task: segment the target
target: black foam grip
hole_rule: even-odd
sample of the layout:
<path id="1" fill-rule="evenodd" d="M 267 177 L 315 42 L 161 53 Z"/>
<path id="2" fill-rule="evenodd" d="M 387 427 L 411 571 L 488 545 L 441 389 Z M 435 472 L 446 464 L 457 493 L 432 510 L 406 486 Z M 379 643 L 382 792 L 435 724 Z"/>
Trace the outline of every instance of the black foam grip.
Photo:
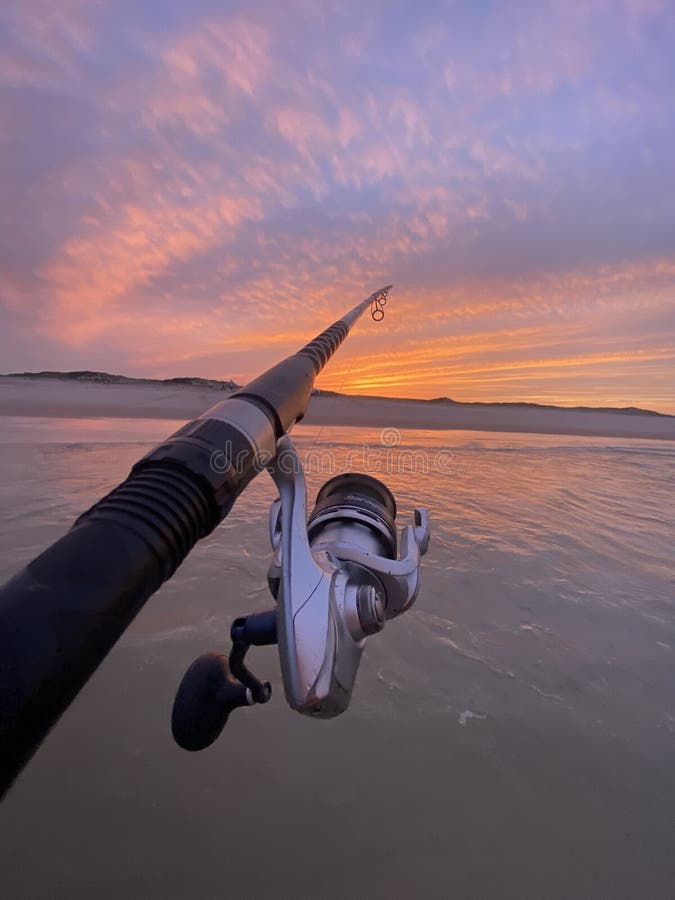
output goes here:
<path id="1" fill-rule="evenodd" d="M 197 480 L 169 465 L 137 471 L 77 521 L 74 527 L 0 589 L 0 796 L 4 791 L 149 597 L 172 574 L 198 539 L 209 532 L 223 515 Z"/>

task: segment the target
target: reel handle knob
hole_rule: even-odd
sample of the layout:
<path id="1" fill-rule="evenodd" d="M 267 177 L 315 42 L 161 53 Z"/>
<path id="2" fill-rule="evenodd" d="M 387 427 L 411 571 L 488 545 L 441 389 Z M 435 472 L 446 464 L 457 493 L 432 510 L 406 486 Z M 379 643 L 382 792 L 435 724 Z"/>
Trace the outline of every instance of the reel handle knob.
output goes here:
<path id="1" fill-rule="evenodd" d="M 201 656 L 188 668 L 178 688 L 172 711 L 172 731 L 174 739 L 182 749 L 193 752 L 207 748 L 219 737 L 232 711 L 239 707 L 252 705 L 254 701 L 250 690 L 235 679 L 230 670 L 227 657 L 213 652 Z"/>

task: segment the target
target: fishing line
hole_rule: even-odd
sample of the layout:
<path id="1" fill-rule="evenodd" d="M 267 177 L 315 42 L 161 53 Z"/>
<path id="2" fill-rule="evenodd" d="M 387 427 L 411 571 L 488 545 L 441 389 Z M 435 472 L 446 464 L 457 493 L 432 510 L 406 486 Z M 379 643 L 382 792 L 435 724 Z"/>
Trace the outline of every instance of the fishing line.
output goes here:
<path id="1" fill-rule="evenodd" d="M 337 393 L 339 393 L 348 379 L 353 369 L 355 363 L 361 354 L 357 352 L 352 356 L 350 365 L 345 375 L 337 389 Z M 316 445 L 325 427 L 325 423 L 321 425 L 317 434 L 310 446 L 312 447 Z"/>
<path id="2" fill-rule="evenodd" d="M 387 302 L 388 293 L 390 285 L 373 294 L 371 301 L 370 310 L 371 318 L 376 322 L 380 322 L 384 319 L 385 313 L 384 308 Z M 351 374 L 355 363 L 361 354 L 357 352 L 352 358 L 348 369 L 337 389 L 337 393 L 339 393 Z M 325 423 L 320 428 L 316 436 L 310 446 L 316 445 L 325 427 Z"/>

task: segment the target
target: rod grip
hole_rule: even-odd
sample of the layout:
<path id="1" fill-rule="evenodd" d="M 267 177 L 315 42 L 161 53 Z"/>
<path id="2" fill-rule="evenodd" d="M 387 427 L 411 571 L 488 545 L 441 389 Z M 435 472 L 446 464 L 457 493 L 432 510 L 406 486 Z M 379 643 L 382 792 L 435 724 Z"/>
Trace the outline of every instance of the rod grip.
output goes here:
<path id="1" fill-rule="evenodd" d="M 199 538 L 207 534 L 224 515 L 200 481 L 168 464 L 138 470 L 78 520 L 72 529 L 40 555 L 0 589 L 0 797 L 6 791 L 63 711 L 71 702 L 152 593 L 170 577 Z"/>

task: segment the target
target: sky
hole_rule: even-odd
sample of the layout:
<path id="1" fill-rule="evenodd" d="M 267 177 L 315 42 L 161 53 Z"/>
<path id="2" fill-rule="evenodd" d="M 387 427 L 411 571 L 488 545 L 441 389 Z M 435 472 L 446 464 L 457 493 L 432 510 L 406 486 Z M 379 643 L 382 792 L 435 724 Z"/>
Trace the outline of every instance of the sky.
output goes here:
<path id="1" fill-rule="evenodd" d="M 246 380 L 296 349 L 382 284 L 394 284 L 383 323 L 362 320 L 317 382 L 324 389 L 395 396 L 633 406 L 675 412 L 675 5 L 670 0 L 494 1 L 484 0 L 217 2 L 213 0 L 4 0 L 0 8 L 0 371 L 93 369 L 153 378 L 185 375 Z"/>

